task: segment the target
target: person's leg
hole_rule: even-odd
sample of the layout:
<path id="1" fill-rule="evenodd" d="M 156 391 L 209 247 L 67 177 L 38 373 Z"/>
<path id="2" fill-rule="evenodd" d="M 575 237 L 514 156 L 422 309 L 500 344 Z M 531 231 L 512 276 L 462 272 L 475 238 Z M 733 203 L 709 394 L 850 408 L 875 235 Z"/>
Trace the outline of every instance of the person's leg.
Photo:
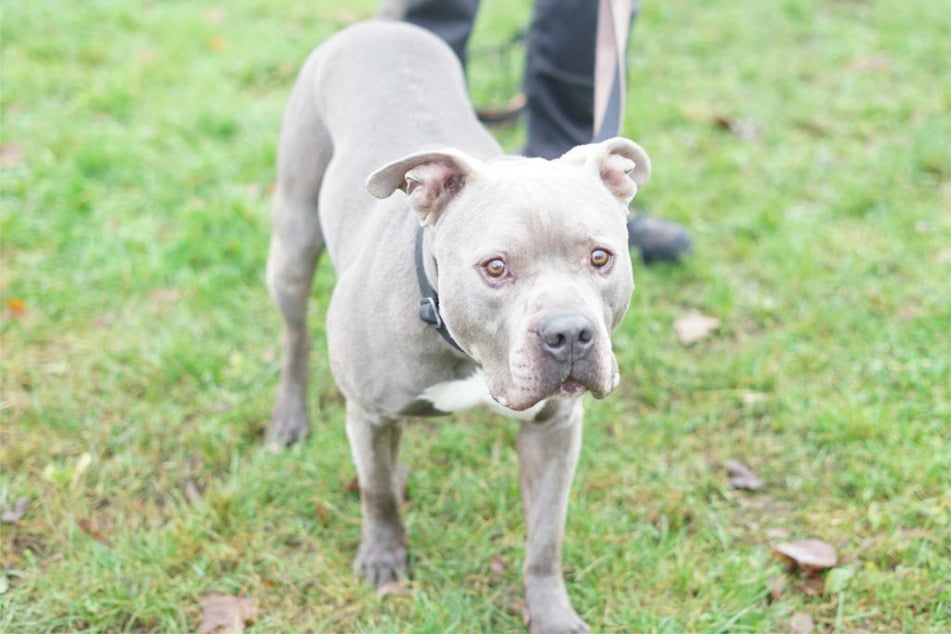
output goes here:
<path id="1" fill-rule="evenodd" d="M 525 90 L 527 99 L 528 137 L 524 152 L 526 156 L 558 157 L 573 146 L 591 142 L 595 136 L 595 72 L 598 25 L 598 0 L 537 0 L 527 40 Z M 628 225 L 630 246 L 637 247 L 645 263 L 659 261 L 675 261 L 692 251 L 692 243 L 685 229 L 673 223 L 638 212 Z M 619 134 L 620 120 L 615 113 L 615 121 L 605 120 L 597 136 L 603 138 Z M 635 1 L 631 18 L 637 13 Z M 618 58 L 624 62 L 623 50 Z"/>
<path id="2" fill-rule="evenodd" d="M 466 47 L 479 6 L 479 0 L 405 0 L 405 21 L 427 29 L 446 41 L 456 54 L 465 69 L 466 63 Z"/>
<path id="3" fill-rule="evenodd" d="M 572 147 L 591 142 L 593 134 L 594 110 L 594 78 L 598 0 L 536 0 L 534 11 L 526 42 L 526 69 L 524 82 L 527 101 L 527 138 L 524 155 L 550 159 L 558 157 Z"/>

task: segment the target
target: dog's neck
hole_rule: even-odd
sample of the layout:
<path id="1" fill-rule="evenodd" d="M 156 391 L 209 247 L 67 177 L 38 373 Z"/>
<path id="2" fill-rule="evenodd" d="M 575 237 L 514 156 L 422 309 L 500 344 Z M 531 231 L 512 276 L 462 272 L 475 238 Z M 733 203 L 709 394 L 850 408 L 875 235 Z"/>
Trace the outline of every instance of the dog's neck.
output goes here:
<path id="1" fill-rule="evenodd" d="M 437 332 L 441 335 L 443 339 L 455 349 L 469 356 L 458 344 L 451 335 L 439 311 L 439 299 L 437 291 L 430 281 L 426 268 L 427 260 L 424 253 L 425 247 L 424 226 L 420 225 L 417 229 L 415 243 L 415 264 L 420 296 L 418 315 L 422 321 L 435 327 Z M 430 255 L 433 270 L 437 269 L 435 259 Z"/>

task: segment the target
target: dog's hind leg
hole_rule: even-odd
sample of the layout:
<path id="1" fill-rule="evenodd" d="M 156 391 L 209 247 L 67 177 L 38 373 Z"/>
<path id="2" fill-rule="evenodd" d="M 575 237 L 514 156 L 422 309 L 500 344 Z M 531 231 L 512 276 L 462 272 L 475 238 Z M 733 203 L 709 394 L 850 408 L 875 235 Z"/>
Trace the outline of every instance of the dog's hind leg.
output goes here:
<path id="1" fill-rule="evenodd" d="M 272 230 L 267 266 L 267 281 L 271 296 L 282 314 L 284 325 L 281 343 L 281 373 L 278 395 L 267 437 L 269 443 L 288 445 L 304 437 L 308 430 L 307 384 L 310 337 L 307 322 L 307 306 L 317 261 L 324 245 L 319 219 L 317 204 L 322 178 L 332 154 L 331 140 L 315 109 L 311 83 L 305 68 L 293 92 L 283 119 L 279 143 L 277 180 L 273 197 Z"/>

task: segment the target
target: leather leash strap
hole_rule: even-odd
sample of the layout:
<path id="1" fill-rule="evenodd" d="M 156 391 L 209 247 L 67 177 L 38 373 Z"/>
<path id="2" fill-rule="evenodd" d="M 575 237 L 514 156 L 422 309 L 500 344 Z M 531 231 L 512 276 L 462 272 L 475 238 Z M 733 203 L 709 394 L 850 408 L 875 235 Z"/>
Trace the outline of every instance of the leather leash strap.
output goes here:
<path id="1" fill-rule="evenodd" d="M 625 73 L 625 57 L 631 18 L 632 0 L 599 0 L 596 47 L 594 96 L 595 114 L 593 141 L 598 142 L 616 136 L 620 133 L 624 110 L 624 100 L 626 88 Z"/>

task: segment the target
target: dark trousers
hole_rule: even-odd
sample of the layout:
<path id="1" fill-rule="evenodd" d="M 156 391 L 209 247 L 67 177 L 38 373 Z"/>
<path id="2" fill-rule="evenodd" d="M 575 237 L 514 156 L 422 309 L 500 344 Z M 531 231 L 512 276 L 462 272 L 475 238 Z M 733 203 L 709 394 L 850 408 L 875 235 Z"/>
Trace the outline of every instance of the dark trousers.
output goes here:
<path id="1" fill-rule="evenodd" d="M 524 154 L 551 159 L 558 157 L 573 146 L 591 142 L 594 135 L 594 80 L 598 11 L 598 0 L 536 0 L 526 43 L 527 50 L 524 89 L 527 100 L 527 124 L 528 138 Z M 479 0 L 407 0 L 405 19 L 438 35 L 450 45 L 465 66 L 466 46 L 479 5 Z"/>

